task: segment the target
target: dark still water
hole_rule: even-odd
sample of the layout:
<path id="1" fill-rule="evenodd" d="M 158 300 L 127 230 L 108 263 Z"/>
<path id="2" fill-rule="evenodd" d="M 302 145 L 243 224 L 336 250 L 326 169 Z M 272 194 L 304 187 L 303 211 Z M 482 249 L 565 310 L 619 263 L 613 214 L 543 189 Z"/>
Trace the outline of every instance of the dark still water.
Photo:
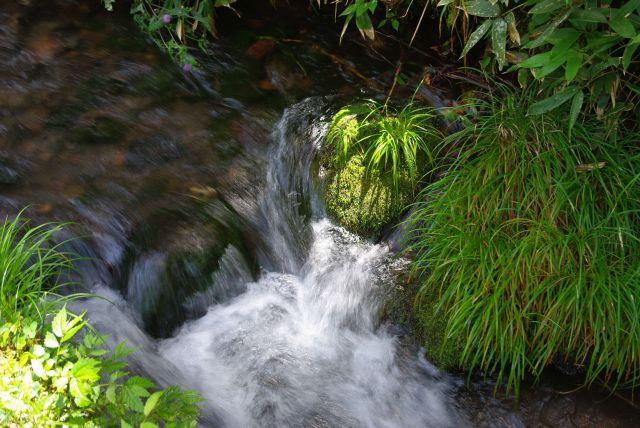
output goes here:
<path id="1" fill-rule="evenodd" d="M 183 73 L 137 31 L 126 11 L 108 14 L 95 2 L 61 1 L 1 2 L 0 15 L 0 215 L 12 215 L 29 204 L 28 216 L 36 221 L 55 220 L 74 222 L 66 232 L 77 237 L 72 249 L 92 260 L 81 262 L 82 286 L 106 298 L 79 302 L 76 310 L 87 310 L 92 323 L 115 342 L 124 340 L 140 350 L 132 358 L 133 366 L 162 383 L 177 383 L 197 390 L 205 397 L 202 426 L 257 427 L 638 426 L 638 414 L 617 400 L 597 392 L 561 393 L 572 386 L 555 379 L 534 390 L 524 390 L 521 404 L 492 398 L 490 382 L 473 383 L 468 390 L 460 378 L 439 371 L 423 358 L 421 350 L 395 326 L 380 321 L 380 313 L 395 279 L 408 262 L 395 257 L 386 242 L 375 244 L 348 233 L 326 217 L 318 191 L 319 179 L 313 160 L 337 97 L 363 95 L 370 86 L 325 54 L 336 49 L 337 35 L 312 28 L 314 24 L 264 14 L 227 22 L 223 38 L 212 44 L 199 72 Z M 369 51 L 352 44 L 341 51 L 355 66 L 386 82 L 388 65 L 377 62 Z"/>

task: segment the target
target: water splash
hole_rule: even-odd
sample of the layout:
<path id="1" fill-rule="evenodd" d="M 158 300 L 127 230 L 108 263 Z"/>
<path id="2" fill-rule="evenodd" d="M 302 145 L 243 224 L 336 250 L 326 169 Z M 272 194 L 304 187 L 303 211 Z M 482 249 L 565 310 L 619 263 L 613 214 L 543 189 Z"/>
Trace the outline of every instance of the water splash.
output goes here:
<path id="1" fill-rule="evenodd" d="M 212 283 L 241 293 L 222 304 L 214 304 L 206 292 L 191 300 L 191 306 L 205 303 L 209 306 L 205 315 L 182 326 L 173 337 L 157 342 L 150 341 L 135 325 L 136 318 L 121 301 L 120 316 L 111 319 L 110 329 L 116 329 L 142 350 L 137 356 L 139 365 L 149 367 L 150 374 L 163 383 L 174 382 L 199 390 L 206 399 L 206 412 L 217 415 L 216 422 L 233 427 L 415 427 L 435 427 L 458 426 L 460 421 L 453 410 L 450 381 L 415 352 L 400 347 L 397 337 L 378 325 L 379 313 L 393 277 L 392 272 L 404 261 L 395 259 L 386 245 L 374 245 L 333 224 L 324 216 L 321 203 L 314 195 L 311 165 L 324 128 L 310 119 L 319 117 L 324 104 L 317 99 L 311 99 L 286 110 L 273 135 L 276 144 L 270 158 L 265 190 L 260 201 L 261 213 L 254 221 L 267 244 L 263 261 L 264 271 L 256 281 L 250 281 L 237 252 L 230 250 Z M 92 318 L 101 310 L 93 307 Z"/>

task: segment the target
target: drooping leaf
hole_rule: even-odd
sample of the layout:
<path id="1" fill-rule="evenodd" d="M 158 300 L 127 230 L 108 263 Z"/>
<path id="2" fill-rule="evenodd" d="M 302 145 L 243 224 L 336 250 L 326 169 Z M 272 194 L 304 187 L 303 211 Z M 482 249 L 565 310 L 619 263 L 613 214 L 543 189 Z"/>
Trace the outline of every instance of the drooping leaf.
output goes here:
<path id="1" fill-rule="evenodd" d="M 530 14 L 544 14 L 549 13 L 566 6 L 568 4 L 566 0 L 543 0 L 542 2 L 538 3 L 533 7 L 529 11 Z"/>
<path id="2" fill-rule="evenodd" d="M 506 63 L 505 58 L 506 43 L 507 31 L 507 24 L 502 18 L 498 18 L 494 20 L 492 28 L 492 33 L 491 37 L 492 41 L 492 48 L 499 64 L 501 69 Z"/>
<path id="3" fill-rule="evenodd" d="M 493 23 L 493 19 L 487 19 L 471 34 L 461 54 L 460 58 L 464 57 L 469 51 L 471 49 L 482 39 Z"/>
<path id="4" fill-rule="evenodd" d="M 492 18 L 496 17 L 500 15 L 501 9 L 499 5 L 492 3 L 486 0 L 470 0 L 464 4 L 461 8 L 466 11 L 469 15 L 487 18 Z"/>
<path id="5" fill-rule="evenodd" d="M 575 7 L 566 11 L 557 17 L 548 24 L 539 36 L 525 45 L 525 48 L 529 49 L 533 49 L 538 47 L 545 43 L 547 39 L 558 27 L 561 24 L 566 20 L 574 9 Z"/>
<path id="6" fill-rule="evenodd" d="M 635 27 L 627 17 L 623 15 L 615 14 L 611 19 L 609 24 L 612 30 L 619 34 L 621 36 L 625 38 L 632 38 L 636 36 Z"/>
<path id="7" fill-rule="evenodd" d="M 569 100 L 575 95 L 578 90 L 575 86 L 569 86 L 563 90 L 541 101 L 535 103 L 530 106 L 527 113 L 529 115 L 536 115 L 544 113 L 552 110 L 558 107 Z"/>
<path id="8" fill-rule="evenodd" d="M 507 24 L 508 31 L 510 40 L 517 45 L 520 45 L 521 40 L 520 39 L 520 35 L 517 28 L 516 23 L 515 17 L 512 11 L 504 15 L 504 19 Z"/>
<path id="9" fill-rule="evenodd" d="M 625 70 L 626 71 L 631 63 L 634 54 L 637 49 L 640 45 L 640 43 L 636 42 L 637 43 L 629 43 L 625 48 L 623 55 L 623 70 Z"/>
<path id="10" fill-rule="evenodd" d="M 566 56 L 565 75 L 565 80 L 570 83 L 576 76 L 582 64 L 582 54 L 577 51 L 572 49 L 568 52 Z"/>
<path id="11" fill-rule="evenodd" d="M 584 99 L 584 94 L 582 91 L 578 91 L 573 98 L 570 111 L 569 128 L 569 136 L 576 122 L 578 116 L 582 108 L 583 103 Z"/>
<path id="12" fill-rule="evenodd" d="M 157 391 L 152 394 L 146 401 L 144 408 L 144 415 L 147 416 L 154 410 L 164 391 Z"/>

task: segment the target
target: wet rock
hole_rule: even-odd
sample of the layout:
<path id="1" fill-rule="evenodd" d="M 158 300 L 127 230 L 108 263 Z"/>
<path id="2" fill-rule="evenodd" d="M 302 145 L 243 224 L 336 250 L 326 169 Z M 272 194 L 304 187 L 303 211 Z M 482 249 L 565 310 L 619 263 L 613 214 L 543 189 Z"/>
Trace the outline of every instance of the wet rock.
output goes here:
<path id="1" fill-rule="evenodd" d="M 312 87 L 313 83 L 307 75 L 300 70 L 296 70 L 293 64 L 290 65 L 282 55 L 274 55 L 269 61 L 266 66 L 267 79 L 271 82 L 274 87 L 283 92 L 287 92 L 293 90 L 306 90 Z"/>
<path id="2" fill-rule="evenodd" d="M 116 119 L 108 117 L 98 117 L 88 124 L 84 126 L 81 125 L 76 128 L 72 140 L 77 143 L 86 144 L 115 143 L 122 140 L 127 131 L 126 127 Z"/>
<path id="3" fill-rule="evenodd" d="M 249 57 L 255 60 L 261 61 L 274 52 L 277 46 L 276 42 L 271 39 L 263 39 L 255 42 L 247 49 L 246 54 Z"/>
<path id="4" fill-rule="evenodd" d="M 139 170 L 151 166 L 158 166 L 180 158 L 183 153 L 181 146 L 175 141 L 162 136 L 155 136 L 150 138 L 141 140 L 137 140 L 132 143 L 127 154 L 125 155 L 127 167 L 132 170 Z"/>
<path id="5" fill-rule="evenodd" d="M 575 412 L 575 403 L 570 397 L 564 396 L 555 396 L 545 403 L 540 416 L 541 422 L 552 427 L 569 426 L 573 426 L 571 419 L 572 416 Z"/>
<path id="6" fill-rule="evenodd" d="M 0 159 L 0 184 L 10 185 L 15 184 L 19 181 L 19 175 L 17 171 L 11 166 L 7 160 Z"/>

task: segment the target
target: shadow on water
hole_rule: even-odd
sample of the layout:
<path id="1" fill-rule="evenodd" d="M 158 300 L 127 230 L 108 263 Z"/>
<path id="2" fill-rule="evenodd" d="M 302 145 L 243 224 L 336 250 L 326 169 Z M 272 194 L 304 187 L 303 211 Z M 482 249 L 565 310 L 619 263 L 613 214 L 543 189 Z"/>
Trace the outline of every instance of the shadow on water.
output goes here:
<path id="1" fill-rule="evenodd" d="M 0 15 L 0 211 L 9 216 L 28 204 L 33 220 L 75 221 L 68 233 L 85 237 L 73 242 L 75 251 L 92 259 L 79 264 L 85 287 L 109 299 L 83 302 L 94 324 L 117 342 L 124 339 L 141 350 L 132 356 L 133 366 L 164 384 L 177 383 L 197 389 L 206 397 L 204 426 L 389 426 L 623 426 L 630 419 L 614 405 L 595 405 L 593 395 L 560 395 L 552 385 L 525 392 L 521 405 L 492 398 L 487 383 L 476 382 L 467 390 L 460 379 L 435 370 L 409 338 L 398 335 L 395 326 L 379 323 L 379 313 L 391 284 L 407 262 L 396 258 L 385 243 L 374 245 L 342 230 L 325 217 L 312 162 L 333 102 L 324 95 L 339 93 L 351 96 L 366 89 L 311 45 L 335 46 L 336 33 L 320 38 L 309 22 L 293 25 L 286 16 L 255 15 L 227 25 L 224 38 L 212 44 L 199 72 L 185 75 L 136 31 L 126 13 L 108 14 L 97 2 L 35 1 L 2 2 Z M 346 47 L 372 74 L 387 69 L 356 45 Z M 310 41 L 291 45 L 260 40 L 262 35 Z"/>

